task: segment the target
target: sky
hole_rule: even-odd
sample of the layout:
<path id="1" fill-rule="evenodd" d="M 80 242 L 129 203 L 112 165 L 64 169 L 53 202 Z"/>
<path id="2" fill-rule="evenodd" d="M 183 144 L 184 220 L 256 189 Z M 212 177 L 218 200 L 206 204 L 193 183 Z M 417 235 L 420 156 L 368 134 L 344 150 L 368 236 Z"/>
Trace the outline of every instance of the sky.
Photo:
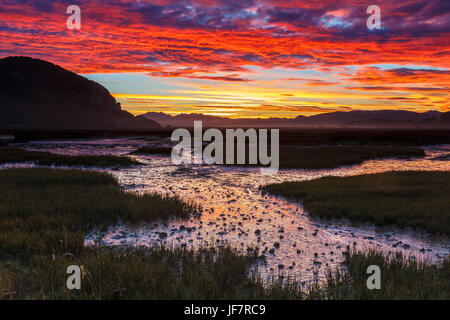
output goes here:
<path id="1" fill-rule="evenodd" d="M 338 1 L 330 0 L 192 0 L 188 1 L 166 0 L 60 0 L 0 0 L 0 58 L 21 55 L 47 60 L 103 84 L 126 110 L 136 115 L 151 111 L 173 114 L 186 113 L 200 113 L 238 118 L 292 117 L 338 111 L 391 109 L 424 112 L 429 110 L 450 111 L 450 0 L 369 0 Z M 78 5 L 81 11 L 81 30 L 70 30 L 67 26 L 67 8 L 71 5 Z M 370 30 L 367 26 L 367 9 L 372 4 L 380 7 L 381 28 Z"/>

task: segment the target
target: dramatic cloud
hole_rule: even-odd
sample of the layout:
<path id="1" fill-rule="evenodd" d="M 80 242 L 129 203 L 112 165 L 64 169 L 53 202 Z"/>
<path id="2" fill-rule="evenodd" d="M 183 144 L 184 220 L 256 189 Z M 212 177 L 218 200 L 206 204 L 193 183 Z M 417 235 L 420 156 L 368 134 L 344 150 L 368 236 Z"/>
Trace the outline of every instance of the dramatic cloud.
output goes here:
<path id="1" fill-rule="evenodd" d="M 450 70 L 420 69 L 401 68 L 393 69 L 381 70 L 378 68 L 372 67 L 368 67 L 362 69 L 356 73 L 356 75 L 351 77 L 352 80 L 364 83 L 376 84 L 384 84 L 388 83 L 395 84 L 399 83 L 406 84 L 418 84 L 416 83 L 424 84 L 445 85 L 450 85 Z"/>
<path id="2" fill-rule="evenodd" d="M 422 95 L 439 94 L 427 105 L 444 110 L 448 108 L 448 95 L 445 91 L 450 85 L 450 2 L 446 0 L 357 1 L 327 0 L 296 1 L 290 0 L 81 0 L 2 0 L 0 4 L 0 57 L 12 55 L 25 55 L 48 60 L 76 72 L 86 74 L 138 74 L 157 79 L 150 83 L 165 87 L 154 91 L 136 92 L 135 86 L 127 85 L 134 76 L 97 79 L 116 93 L 137 93 L 148 95 L 172 96 L 172 90 L 189 87 L 191 92 L 213 86 L 218 92 L 201 97 L 209 106 L 212 101 L 221 101 L 224 95 L 234 103 L 244 96 L 248 104 L 269 112 L 268 105 L 277 105 L 284 116 L 295 116 L 300 111 L 291 108 L 299 103 L 316 107 L 315 111 L 322 112 L 323 105 L 329 104 L 331 109 L 344 105 L 354 108 L 420 108 Z M 79 5 L 82 13 L 82 30 L 68 30 L 66 26 L 66 8 L 74 4 Z M 366 27 L 367 7 L 377 3 L 381 9 L 381 30 L 370 30 Z M 183 93 L 183 106 L 175 106 L 174 112 L 185 109 L 200 97 L 193 93 Z M 286 99 L 278 101 L 269 93 L 278 90 L 277 96 Z M 168 107 L 170 99 L 154 107 Z M 138 104 L 132 106 L 131 102 L 126 106 L 136 112 Z M 387 98 L 390 91 L 396 91 L 394 96 Z M 239 89 L 242 94 L 231 93 Z M 120 81 L 123 87 L 115 86 Z M 406 99 L 392 99 L 397 96 Z"/>

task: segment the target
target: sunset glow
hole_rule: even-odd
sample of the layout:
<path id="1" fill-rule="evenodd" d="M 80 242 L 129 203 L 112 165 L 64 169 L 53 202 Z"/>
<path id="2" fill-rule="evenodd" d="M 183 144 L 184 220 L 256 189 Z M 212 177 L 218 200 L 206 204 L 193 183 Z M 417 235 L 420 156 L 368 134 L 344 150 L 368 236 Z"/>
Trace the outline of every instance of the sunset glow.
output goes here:
<path id="1" fill-rule="evenodd" d="M 74 1 L 5 0 L 0 5 L 0 58 L 13 55 L 23 55 L 50 61 L 101 83 L 121 102 L 123 108 L 135 114 L 153 111 L 175 114 L 192 112 L 232 117 L 292 117 L 336 111 L 396 109 L 424 112 L 429 110 L 450 111 L 450 6 L 448 1 L 374 1 L 212 0 L 177 1 L 173 0 L 151 0 L 76 1 L 82 10 L 82 30 L 68 30 L 66 26 L 66 8 Z M 381 30 L 368 30 L 366 7 L 375 3 L 381 7 Z"/>

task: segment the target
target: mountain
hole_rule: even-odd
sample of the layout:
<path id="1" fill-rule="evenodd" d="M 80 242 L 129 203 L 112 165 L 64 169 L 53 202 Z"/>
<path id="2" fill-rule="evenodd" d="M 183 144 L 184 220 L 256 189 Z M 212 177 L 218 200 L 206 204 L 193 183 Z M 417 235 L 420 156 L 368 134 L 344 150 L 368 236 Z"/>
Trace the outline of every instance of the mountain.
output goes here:
<path id="1" fill-rule="evenodd" d="M 192 127 L 194 121 L 202 121 L 202 125 L 205 127 L 245 127 L 262 126 L 260 127 L 269 126 L 267 127 L 276 126 L 291 126 L 295 125 L 294 119 L 282 118 L 269 118 L 265 119 L 259 118 L 243 118 L 233 119 L 225 117 L 221 117 L 194 113 L 188 114 L 181 114 L 173 116 L 159 112 L 149 112 L 140 116 L 154 120 L 164 127 Z"/>
<path id="2" fill-rule="evenodd" d="M 440 119 L 442 121 L 450 123 L 450 112 L 445 112 L 447 113 L 442 113 Z"/>
<path id="3" fill-rule="evenodd" d="M 303 116 L 299 116 L 293 119 L 283 118 L 253 119 L 232 119 L 223 117 L 211 116 L 200 114 L 181 114 L 173 116 L 163 113 L 150 112 L 143 115 L 142 116 L 160 123 L 164 127 L 192 127 L 195 120 L 201 120 L 204 127 L 376 127 L 397 128 L 420 127 L 432 127 L 446 125 L 440 120 L 441 112 L 435 111 L 430 111 L 423 113 L 418 113 L 410 111 L 396 110 L 377 110 L 375 111 L 359 111 L 337 112 L 316 115 L 308 117 Z"/>
<path id="4" fill-rule="evenodd" d="M 98 130 L 121 129 L 148 129 L 161 127 L 155 121 L 144 118 L 138 118 L 120 108 L 121 106 L 102 85 L 48 62 L 28 57 L 7 57 L 0 60 L 0 128 L 17 129 L 83 129 Z"/>
<path id="5" fill-rule="evenodd" d="M 380 125 L 393 126 L 400 125 L 404 126 L 410 124 L 418 123 L 427 119 L 439 119 L 441 113 L 437 111 L 431 111 L 423 113 L 418 113 L 410 111 L 398 110 L 378 110 L 372 111 L 354 110 L 356 111 L 340 112 L 336 112 L 317 115 L 302 119 L 297 123 L 301 123 L 311 125 L 336 126 L 342 126 L 375 125 L 375 126 Z"/>
<path id="6" fill-rule="evenodd" d="M 142 130 L 162 127 L 192 127 L 194 120 L 201 120 L 205 127 L 370 127 L 406 128 L 410 127 L 419 128 L 450 127 L 450 114 L 433 111 L 419 113 L 408 111 L 394 110 L 334 112 L 307 117 L 301 116 L 292 119 L 282 118 L 254 119 L 250 118 L 236 119 L 200 114 L 181 114 L 173 116 L 164 113 L 150 112 L 137 117 L 121 109 L 121 106 L 102 85 L 48 62 L 28 57 L 10 57 L 0 59 L 0 129 L 65 129 L 78 130 L 82 129 L 97 130 Z"/>

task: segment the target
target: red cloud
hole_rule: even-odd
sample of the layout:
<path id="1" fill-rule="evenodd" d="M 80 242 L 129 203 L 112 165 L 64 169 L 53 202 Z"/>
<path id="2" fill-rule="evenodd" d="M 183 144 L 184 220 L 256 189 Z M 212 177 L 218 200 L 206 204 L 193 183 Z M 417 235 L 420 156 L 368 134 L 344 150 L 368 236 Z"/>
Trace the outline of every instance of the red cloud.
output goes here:
<path id="1" fill-rule="evenodd" d="M 247 66 L 298 68 L 315 68 L 345 65 L 363 65 L 379 63 L 413 63 L 449 68 L 450 23 L 448 13 L 443 15 L 444 1 L 430 1 L 434 5 L 441 4 L 441 14 L 428 4 L 419 14 L 401 6 L 401 1 L 382 5 L 387 30 L 379 33 L 369 33 L 365 27 L 365 4 L 339 1 L 258 1 L 193 1 L 191 8 L 176 1 L 114 1 L 107 3 L 98 0 L 81 2 L 82 18 L 82 30 L 71 31 L 66 28 L 66 2 L 26 1 L 2 1 L 0 7 L 2 18 L 0 24 L 0 52 L 4 55 L 29 55 L 50 60 L 77 72 L 155 72 L 164 75 L 168 66 L 190 68 L 198 73 L 205 69 L 209 72 L 225 67 L 240 68 Z M 418 28 L 406 28 L 402 17 L 404 12 L 426 18 L 428 27 L 421 26 L 422 34 L 418 33 Z M 336 17 L 353 24 L 346 28 L 321 22 L 322 17 Z"/>
<path id="2" fill-rule="evenodd" d="M 0 58 L 11 55 L 26 55 L 51 61 L 75 72 L 90 73 L 142 72 L 155 77 L 180 77 L 196 79 L 243 83 L 259 79 L 251 79 L 252 65 L 264 69 L 276 68 L 307 70 L 315 70 L 324 73 L 341 71 L 350 66 L 361 66 L 356 73 L 349 67 L 343 77 L 342 84 L 358 83 L 347 90 L 355 94 L 355 90 L 368 91 L 409 91 L 448 95 L 450 60 L 450 5 L 448 0 L 409 0 L 384 2 L 380 4 L 383 30 L 369 31 L 366 26 L 366 9 L 373 1 L 327 0 L 295 1 L 291 0 L 193 0 L 189 1 L 163 0 L 144 0 L 78 1 L 82 14 L 82 30 L 68 30 L 66 26 L 68 1 L 59 0 L 54 1 L 32 0 L 3 0 L 0 4 Z M 336 87 L 338 78 L 322 77 L 326 81 L 299 78 L 300 85 L 309 90 L 325 90 L 327 86 Z M 401 68 L 386 70 L 366 66 L 377 64 L 420 65 L 429 67 L 421 69 Z M 448 105 L 448 101 L 433 100 L 435 104 Z M 414 100 L 390 99 L 409 102 Z M 365 100 L 359 105 L 369 105 Z M 292 74 L 281 76 L 287 78 Z"/>

